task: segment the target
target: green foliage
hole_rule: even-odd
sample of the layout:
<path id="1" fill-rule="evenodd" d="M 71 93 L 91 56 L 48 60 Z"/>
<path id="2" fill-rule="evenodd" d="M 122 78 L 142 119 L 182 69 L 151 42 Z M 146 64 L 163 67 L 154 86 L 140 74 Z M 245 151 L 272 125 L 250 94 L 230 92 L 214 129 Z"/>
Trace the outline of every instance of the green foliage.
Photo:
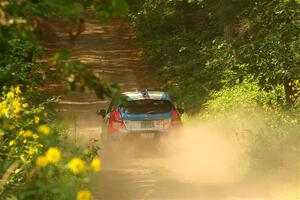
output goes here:
<path id="1" fill-rule="evenodd" d="M 109 18 L 114 17 L 119 17 L 123 15 L 128 13 L 129 9 L 129 7 L 126 0 L 105 0 L 103 1 L 94 1 L 97 2 L 93 4 L 93 6 L 96 12 L 96 16 L 98 17 L 100 21 L 104 22 L 108 21 Z"/>
<path id="2" fill-rule="evenodd" d="M 31 76 L 33 72 L 39 68 L 32 62 L 34 51 L 34 44 L 28 40 L 16 39 L 18 38 L 14 39 L 8 40 L 7 53 L 0 55 L 1 59 L 0 66 L 0 84 L 8 86 L 18 85 L 29 86 L 35 86 L 39 81 L 39 77 L 35 76 Z"/>
<path id="3" fill-rule="evenodd" d="M 194 1 L 149 1 L 144 2 L 139 11 L 132 14 L 132 20 L 138 31 L 138 39 L 142 42 L 146 61 L 156 66 L 161 66 L 158 73 L 165 84 L 164 86 L 170 90 L 177 101 L 191 112 L 207 101 L 211 92 L 219 90 L 224 86 L 233 86 L 240 83 L 249 78 L 257 80 L 261 89 L 270 92 L 281 86 L 285 85 L 286 80 L 299 79 L 299 62 L 300 42 L 299 6 L 296 1 L 248 1 L 230 0 L 216 1 L 212 0 Z"/>
<path id="4" fill-rule="evenodd" d="M 205 104 L 207 112 L 209 112 L 209 115 L 223 115 L 227 113 L 225 112 L 230 112 L 235 111 L 241 109 L 241 110 L 252 111 L 253 108 L 257 108 L 259 107 L 268 109 L 269 108 L 280 109 L 280 103 L 284 100 L 278 98 L 282 98 L 284 92 L 282 87 L 277 88 L 271 92 L 267 92 L 261 89 L 258 83 L 245 81 L 243 83 L 232 87 L 226 87 L 219 91 L 215 92 L 210 95 L 211 98 Z"/>
<path id="5" fill-rule="evenodd" d="M 294 173 L 300 169 L 300 165 L 297 163 L 298 153 L 300 149 L 299 140 L 300 117 L 299 112 L 299 108 L 287 109 L 280 106 L 278 98 L 282 96 L 283 91 L 283 87 L 279 88 L 271 93 L 261 90 L 259 84 L 255 82 L 248 82 L 229 88 L 225 88 L 211 95 L 211 99 L 205 105 L 205 110 L 198 117 L 206 119 L 221 119 L 220 123 L 225 124 L 231 128 L 232 132 L 236 134 L 243 145 L 250 160 L 250 168 L 249 172 L 251 176 L 256 175 L 255 178 L 260 177 L 263 173 L 264 177 L 280 172 L 281 178 L 291 181 L 299 179 Z"/>
<path id="6" fill-rule="evenodd" d="M 58 124 L 51 122 L 50 117 L 49 103 L 53 103 L 54 98 L 49 99 L 45 94 L 36 94 L 36 88 L 42 86 L 48 75 L 48 66 L 43 66 L 35 62 L 37 58 L 41 58 L 41 45 L 37 38 L 35 29 L 42 24 L 44 26 L 53 18 L 60 18 L 66 24 L 76 24 L 79 18 L 83 16 L 87 9 L 96 12 L 105 12 L 107 16 L 116 16 L 129 11 L 125 0 L 94 1 L 90 0 L 30 0 L 26 1 L 12 0 L 1 0 L 0 5 L 0 85 L 5 87 L 0 89 L 0 147 L 0 199 L 91 199 L 91 193 L 86 189 L 91 171 L 99 171 L 101 165 L 100 160 L 95 159 L 99 148 L 92 144 L 86 151 L 66 142 L 63 128 Z M 68 89 L 90 90 L 94 89 L 99 97 L 109 96 L 113 92 L 118 92 L 118 85 L 110 84 L 96 76 L 78 61 L 69 61 L 69 51 L 60 51 L 55 54 L 49 65 L 56 67 L 62 81 L 66 81 Z M 22 89 L 24 93 L 20 94 Z"/>
<path id="7" fill-rule="evenodd" d="M 96 169 L 86 164 L 96 155 L 92 147 L 85 154 L 75 148 L 74 145 L 69 145 L 62 141 L 63 131 L 56 125 L 49 122 L 48 115 L 45 111 L 44 105 L 34 107 L 26 102 L 22 95 L 19 87 L 4 91 L 0 104 L 1 109 L 0 114 L 0 141 L 1 145 L 0 154 L 0 193 L 1 199 L 8 199 L 12 198 L 21 199 L 47 199 L 75 199 L 77 191 L 87 184 L 89 179 L 88 175 L 91 171 Z M 74 156 L 83 158 L 84 169 L 81 169 L 80 174 L 74 174 L 74 167 L 71 161 Z M 59 148 L 64 149 L 64 151 L 59 150 Z"/>
<path id="8" fill-rule="evenodd" d="M 103 2 L 87 0 L 83 1 L 75 0 L 60 0 L 22 1 L 3 1 L 0 5 L 0 46 L 5 48 L 0 48 L 0 84 L 9 86 L 16 85 L 22 85 L 28 87 L 33 87 L 41 83 L 42 79 L 47 71 L 47 66 L 37 66 L 34 62 L 35 57 L 38 55 L 39 47 L 34 35 L 35 21 L 37 19 L 49 20 L 52 17 L 59 17 L 69 24 L 73 24 L 77 22 L 78 18 L 84 15 L 86 9 L 93 7 L 95 12 L 103 11 L 108 16 L 115 16 L 123 14 L 128 11 L 128 6 L 125 0 L 110 0 Z M 60 71 L 67 79 L 69 89 L 79 89 L 81 90 L 94 89 L 99 97 L 109 96 L 113 92 L 117 91 L 118 87 L 114 85 L 110 85 L 105 81 L 94 75 L 84 65 L 77 61 L 69 62 L 67 60 L 69 56 L 68 53 L 59 52 L 54 56 L 52 64 L 56 64 Z"/>

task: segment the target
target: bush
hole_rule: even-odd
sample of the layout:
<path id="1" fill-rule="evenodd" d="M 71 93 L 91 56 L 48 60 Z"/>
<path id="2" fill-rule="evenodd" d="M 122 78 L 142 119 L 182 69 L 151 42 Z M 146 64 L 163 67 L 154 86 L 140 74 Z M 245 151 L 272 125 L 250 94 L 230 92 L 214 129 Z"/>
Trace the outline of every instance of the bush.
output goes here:
<path id="1" fill-rule="evenodd" d="M 67 144 L 67 141 L 63 141 L 62 138 L 64 133 L 62 128 L 55 124 L 50 123 L 48 116 L 43 105 L 35 106 L 28 104 L 23 97 L 19 87 L 15 87 L 10 89 L 4 89 L 3 95 L 0 102 L 0 141 L 1 145 L 0 152 L 0 195 L 1 199 L 75 199 L 77 194 L 77 199 L 90 199 L 91 195 L 87 188 L 90 173 L 100 170 L 101 161 L 97 159 L 95 154 L 87 151 L 83 151 L 73 146 Z"/>
<path id="2" fill-rule="evenodd" d="M 257 174 L 256 178 L 263 174 L 264 176 L 269 175 L 280 174 L 285 180 L 296 181 L 298 177 L 296 172 L 300 170 L 300 165 L 298 155 L 300 148 L 299 132 L 300 128 L 300 123 L 299 108 L 288 108 L 282 107 L 277 103 L 283 92 L 283 88 L 278 88 L 272 92 L 266 92 L 261 90 L 257 82 L 244 82 L 243 84 L 237 85 L 231 88 L 225 88 L 215 93 L 211 94 L 211 99 L 206 104 L 205 111 L 197 117 L 208 119 L 222 119 L 221 124 L 225 124 L 231 128 L 232 132 L 237 135 L 250 160 L 250 172 L 251 176 Z"/>
<path id="3" fill-rule="evenodd" d="M 267 91 L 262 90 L 257 82 L 245 81 L 243 83 L 236 85 L 232 87 L 225 87 L 221 90 L 216 92 L 211 93 L 210 98 L 205 105 L 207 113 L 208 111 L 212 115 L 224 114 L 227 112 L 237 111 L 235 109 L 252 111 L 251 109 L 260 107 L 267 110 L 270 108 L 276 109 L 280 109 L 280 102 L 283 102 L 282 96 L 284 96 L 284 92 L 283 87 L 278 87 L 271 91 L 265 92 Z"/>
<path id="4" fill-rule="evenodd" d="M 9 87 L 18 85 L 27 86 L 36 86 L 41 81 L 41 77 L 36 75 L 32 76 L 34 71 L 38 69 L 38 66 L 32 62 L 34 51 L 34 44 L 32 41 L 21 39 L 12 39 L 8 41 L 7 52 L 0 54 L 1 61 L 0 62 L 0 85 L 5 85 Z"/>

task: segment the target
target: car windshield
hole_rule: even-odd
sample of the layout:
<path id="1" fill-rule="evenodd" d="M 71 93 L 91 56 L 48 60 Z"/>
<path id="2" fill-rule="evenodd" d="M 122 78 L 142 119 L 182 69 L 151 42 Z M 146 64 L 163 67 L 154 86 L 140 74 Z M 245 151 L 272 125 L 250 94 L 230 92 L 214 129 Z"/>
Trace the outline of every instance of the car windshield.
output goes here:
<path id="1" fill-rule="evenodd" d="M 169 112 L 172 108 L 172 104 L 170 101 L 164 100 L 159 100 L 147 99 L 145 100 L 135 100 L 124 103 L 122 105 L 123 108 L 125 113 L 130 114 L 154 114 L 165 113 Z"/>

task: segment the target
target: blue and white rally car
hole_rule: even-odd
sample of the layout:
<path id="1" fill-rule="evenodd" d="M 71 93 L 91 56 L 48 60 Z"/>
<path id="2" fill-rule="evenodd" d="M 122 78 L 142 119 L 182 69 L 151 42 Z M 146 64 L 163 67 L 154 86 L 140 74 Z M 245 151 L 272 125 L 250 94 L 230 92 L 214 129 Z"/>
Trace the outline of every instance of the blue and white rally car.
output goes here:
<path id="1" fill-rule="evenodd" d="M 157 138 L 174 128 L 177 128 L 182 126 L 180 115 L 185 111 L 182 109 L 176 109 L 172 103 L 169 94 L 166 92 L 142 90 L 144 91 L 134 91 L 121 93 L 124 100 L 111 101 L 108 110 L 100 110 L 96 112 L 104 118 L 102 128 L 102 139 L 105 141 L 109 141 L 126 137 L 136 137 Z"/>

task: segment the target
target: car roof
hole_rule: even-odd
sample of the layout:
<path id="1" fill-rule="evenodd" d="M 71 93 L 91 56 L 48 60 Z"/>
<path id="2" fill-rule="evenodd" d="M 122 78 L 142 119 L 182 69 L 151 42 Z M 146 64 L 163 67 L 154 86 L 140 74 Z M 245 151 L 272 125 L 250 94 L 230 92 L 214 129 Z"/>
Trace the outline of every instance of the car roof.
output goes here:
<path id="1" fill-rule="evenodd" d="M 152 91 L 144 90 L 140 91 L 136 90 L 138 91 L 132 91 L 124 92 L 121 94 L 125 95 L 128 101 L 135 100 L 151 99 L 156 100 L 171 100 L 169 94 L 167 92 L 159 91 Z"/>

